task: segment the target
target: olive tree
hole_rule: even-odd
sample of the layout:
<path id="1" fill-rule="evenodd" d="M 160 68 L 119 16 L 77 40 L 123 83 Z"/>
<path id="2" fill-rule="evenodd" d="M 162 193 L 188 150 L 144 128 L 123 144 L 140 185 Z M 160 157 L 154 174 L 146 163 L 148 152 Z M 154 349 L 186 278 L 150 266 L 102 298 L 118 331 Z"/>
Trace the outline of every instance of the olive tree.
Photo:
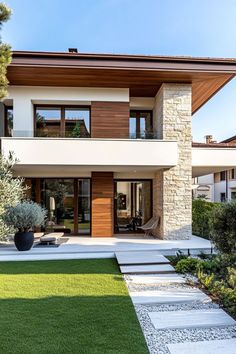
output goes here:
<path id="1" fill-rule="evenodd" d="M 1 240 L 5 239 L 8 234 L 12 231 L 9 226 L 5 224 L 2 218 L 5 212 L 6 207 L 10 206 L 14 206 L 20 202 L 24 196 L 26 188 L 23 184 L 23 179 L 19 177 L 14 177 L 13 174 L 12 169 L 17 160 L 11 153 L 8 158 L 3 157 L 5 156 L 0 155 L 0 238 Z"/>

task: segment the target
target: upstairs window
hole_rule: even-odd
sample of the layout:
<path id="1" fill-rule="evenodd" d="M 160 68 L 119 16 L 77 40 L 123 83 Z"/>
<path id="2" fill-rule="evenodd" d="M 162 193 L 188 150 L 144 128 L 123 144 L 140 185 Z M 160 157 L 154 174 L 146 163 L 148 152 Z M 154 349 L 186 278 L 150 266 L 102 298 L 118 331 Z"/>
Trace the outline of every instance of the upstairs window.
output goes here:
<path id="1" fill-rule="evenodd" d="M 236 169 L 232 169 L 231 172 L 231 179 L 235 179 L 236 177 Z"/>
<path id="2" fill-rule="evenodd" d="M 225 181 L 226 179 L 226 171 L 222 171 L 221 173 L 220 171 L 220 181 Z"/>
<path id="3" fill-rule="evenodd" d="M 4 125 L 5 135 L 7 137 L 12 137 L 13 135 L 13 107 L 7 106 L 5 108 L 5 121 Z"/>
<path id="4" fill-rule="evenodd" d="M 153 137 L 152 113 L 152 112 L 153 111 L 131 111 L 130 113 L 129 128 L 130 138 L 137 139 L 152 139 Z"/>
<path id="5" fill-rule="evenodd" d="M 40 137 L 57 137 L 80 138 L 90 138 L 90 109 L 87 107 L 63 106 L 35 106 L 35 136 Z"/>

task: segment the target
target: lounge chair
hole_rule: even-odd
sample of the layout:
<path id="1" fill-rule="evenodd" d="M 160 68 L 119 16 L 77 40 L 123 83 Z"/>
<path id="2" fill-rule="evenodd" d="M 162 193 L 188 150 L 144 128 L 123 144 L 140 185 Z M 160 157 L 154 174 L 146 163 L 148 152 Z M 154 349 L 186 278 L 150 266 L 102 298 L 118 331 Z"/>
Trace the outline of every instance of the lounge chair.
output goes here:
<path id="1" fill-rule="evenodd" d="M 158 225 L 160 220 L 160 218 L 156 216 L 153 216 L 147 223 L 139 227 L 143 232 L 144 230 L 144 236 L 155 236 L 154 233 L 154 232 Z"/>

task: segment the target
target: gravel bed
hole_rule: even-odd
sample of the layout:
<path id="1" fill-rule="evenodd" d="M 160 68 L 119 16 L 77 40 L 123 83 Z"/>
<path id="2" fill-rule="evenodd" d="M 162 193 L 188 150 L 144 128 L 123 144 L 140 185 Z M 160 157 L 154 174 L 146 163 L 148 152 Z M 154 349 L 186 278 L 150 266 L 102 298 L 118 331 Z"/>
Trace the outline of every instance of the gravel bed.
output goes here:
<path id="1" fill-rule="evenodd" d="M 178 289 L 185 289 L 188 291 L 193 291 L 194 287 L 187 284 L 175 283 L 176 284 L 169 283 L 165 285 L 166 284 L 156 284 L 158 285 L 152 284 L 147 284 L 149 285 L 141 284 L 136 284 L 128 282 L 127 283 L 128 287 L 130 291 L 152 290 L 159 290 Z"/>
<path id="2" fill-rule="evenodd" d="M 154 328 L 148 315 L 148 312 L 179 311 L 203 309 L 214 309 L 219 308 L 218 304 L 212 302 L 208 303 L 197 302 L 181 304 L 170 304 L 172 305 L 165 304 L 135 305 L 135 309 L 145 337 L 150 353 L 151 354 L 171 354 L 167 347 L 167 344 L 174 343 L 193 342 L 236 338 L 236 326 L 223 327 L 219 328 L 215 327 L 210 328 L 182 329 L 170 329 L 158 330 Z M 187 284 L 181 283 L 145 284 L 137 284 L 133 283 L 128 275 L 124 275 L 129 291 L 152 290 L 184 289 L 190 291 L 196 288 L 195 286 L 199 283 L 196 277 L 195 277 L 190 274 L 187 274 L 183 277 L 187 280 Z"/>
<path id="3" fill-rule="evenodd" d="M 172 311 L 194 309 L 217 308 L 219 305 L 213 304 L 192 303 L 194 304 L 165 305 L 136 305 L 135 308 L 138 317 L 145 337 L 147 342 L 148 347 L 151 354 L 170 354 L 166 344 L 173 343 L 178 343 L 200 341 L 214 340 L 236 338 L 236 326 L 231 327 L 217 328 L 210 328 L 182 329 L 172 329 L 158 330 L 154 328 L 148 315 L 148 312 L 161 311 Z"/>

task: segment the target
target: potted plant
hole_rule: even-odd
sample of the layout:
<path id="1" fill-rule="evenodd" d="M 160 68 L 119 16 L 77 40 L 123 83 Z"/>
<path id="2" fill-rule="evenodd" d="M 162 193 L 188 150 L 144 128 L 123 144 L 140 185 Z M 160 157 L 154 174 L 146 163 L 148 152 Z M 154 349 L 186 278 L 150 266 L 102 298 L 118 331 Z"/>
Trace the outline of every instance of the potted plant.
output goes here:
<path id="1" fill-rule="evenodd" d="M 20 251 L 25 251 L 30 250 L 32 246 L 34 241 L 34 237 L 33 230 L 34 227 L 43 226 L 45 223 L 47 213 L 46 209 L 42 208 L 39 204 L 31 201 L 23 201 L 15 206 L 10 206 L 6 207 L 5 212 L 2 218 L 6 225 L 18 230 L 15 234 L 14 239 L 15 244 L 16 248 Z"/>

